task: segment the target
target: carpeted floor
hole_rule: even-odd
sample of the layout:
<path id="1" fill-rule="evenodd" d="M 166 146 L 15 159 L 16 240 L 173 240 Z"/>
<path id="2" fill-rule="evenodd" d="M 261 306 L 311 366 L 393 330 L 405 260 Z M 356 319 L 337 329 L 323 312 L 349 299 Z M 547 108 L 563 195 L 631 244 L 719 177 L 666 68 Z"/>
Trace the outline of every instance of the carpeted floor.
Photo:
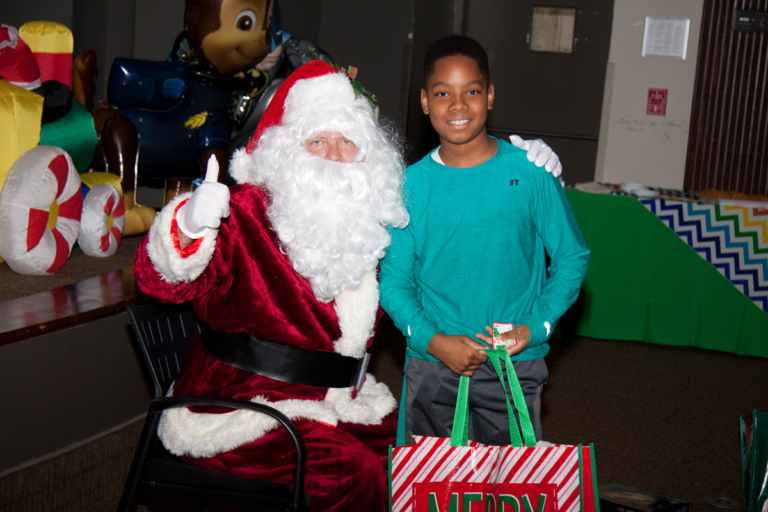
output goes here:
<path id="1" fill-rule="evenodd" d="M 543 420 L 545 438 L 554 442 L 570 444 L 594 442 L 599 483 L 616 482 L 692 501 L 694 510 L 716 510 L 706 498 L 722 497 L 741 502 L 739 416 L 768 408 L 768 360 L 686 347 L 669 347 L 639 342 L 615 341 L 580 338 L 572 342 L 556 342 L 548 359 L 551 375 L 550 384 L 545 387 Z"/>

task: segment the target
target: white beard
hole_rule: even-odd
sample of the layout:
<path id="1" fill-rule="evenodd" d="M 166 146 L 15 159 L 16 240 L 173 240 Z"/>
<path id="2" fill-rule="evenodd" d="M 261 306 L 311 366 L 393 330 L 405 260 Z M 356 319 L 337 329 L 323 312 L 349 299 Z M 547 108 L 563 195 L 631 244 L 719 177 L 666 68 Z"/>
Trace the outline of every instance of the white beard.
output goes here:
<path id="1" fill-rule="evenodd" d="M 271 203 L 267 213 L 284 250 L 298 273 L 308 279 L 318 300 L 329 303 L 344 289 L 357 288 L 363 275 L 376 269 L 391 240 L 387 229 L 389 225 L 401 227 L 408 223 L 408 215 L 402 204 L 401 187 L 403 166 L 395 147 L 388 144 L 383 149 L 366 152 L 364 162 L 336 163 L 308 153 L 294 142 L 287 148 L 272 150 L 281 143 L 265 134 L 253 156 L 253 166 L 257 171 L 259 184 L 263 184 L 270 194 Z"/>

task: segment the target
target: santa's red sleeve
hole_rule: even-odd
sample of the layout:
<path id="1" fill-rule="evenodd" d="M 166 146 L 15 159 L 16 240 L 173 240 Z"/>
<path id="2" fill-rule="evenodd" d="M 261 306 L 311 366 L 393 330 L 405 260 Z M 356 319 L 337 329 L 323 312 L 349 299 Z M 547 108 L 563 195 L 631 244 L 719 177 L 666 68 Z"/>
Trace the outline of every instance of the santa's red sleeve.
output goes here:
<path id="1" fill-rule="evenodd" d="M 210 265 L 215 252 L 217 231 L 212 229 L 203 237 L 195 241 L 189 248 L 180 249 L 175 216 L 178 209 L 192 195 L 188 193 L 178 196 L 172 200 L 160 211 L 140 246 L 135 257 L 133 269 L 137 284 L 143 292 L 160 301 L 179 303 L 195 299 L 205 295 L 214 287 L 218 278 L 216 265 Z"/>

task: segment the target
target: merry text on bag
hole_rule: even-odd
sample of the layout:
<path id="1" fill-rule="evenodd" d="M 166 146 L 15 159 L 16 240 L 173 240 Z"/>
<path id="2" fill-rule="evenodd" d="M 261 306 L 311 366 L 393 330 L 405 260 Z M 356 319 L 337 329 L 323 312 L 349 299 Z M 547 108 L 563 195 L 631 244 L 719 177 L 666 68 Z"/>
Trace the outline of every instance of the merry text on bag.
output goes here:
<path id="1" fill-rule="evenodd" d="M 424 482 L 414 484 L 415 512 L 553 512 L 557 511 L 556 500 L 556 484 L 504 484 L 453 482 Z"/>

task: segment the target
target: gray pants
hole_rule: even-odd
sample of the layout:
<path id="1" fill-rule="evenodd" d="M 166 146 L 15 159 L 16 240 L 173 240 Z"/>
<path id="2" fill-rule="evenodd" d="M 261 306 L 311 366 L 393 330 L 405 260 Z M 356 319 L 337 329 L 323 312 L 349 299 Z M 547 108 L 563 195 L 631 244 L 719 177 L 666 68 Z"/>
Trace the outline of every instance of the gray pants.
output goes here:
<path id="1" fill-rule="evenodd" d="M 405 371 L 406 383 L 405 432 L 418 435 L 450 438 L 460 377 L 443 364 L 411 357 L 408 361 Z M 488 445 L 510 445 L 510 438 L 508 414 L 500 382 L 490 362 L 485 362 L 470 379 L 469 392 L 470 417 L 469 422 L 469 439 Z M 542 439 L 541 414 L 541 392 L 549 374 L 544 358 L 529 361 L 514 361 L 514 367 L 523 392 L 537 441 Z M 504 377 L 506 383 L 506 369 L 502 362 Z"/>

